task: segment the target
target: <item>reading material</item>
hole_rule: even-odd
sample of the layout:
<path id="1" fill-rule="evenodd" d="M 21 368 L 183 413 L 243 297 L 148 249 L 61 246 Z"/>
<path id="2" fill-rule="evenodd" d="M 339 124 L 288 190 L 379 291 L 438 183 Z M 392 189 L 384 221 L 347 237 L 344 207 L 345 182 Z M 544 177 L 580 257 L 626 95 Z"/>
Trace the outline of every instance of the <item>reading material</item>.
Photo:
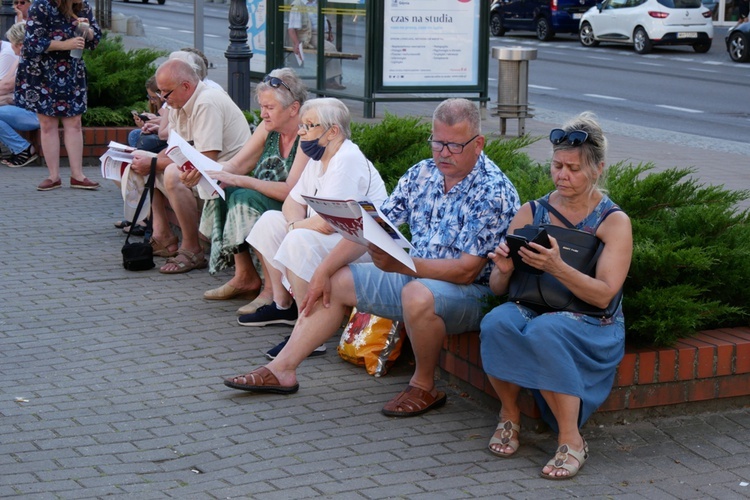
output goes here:
<path id="1" fill-rule="evenodd" d="M 199 197 L 206 200 L 215 198 L 219 196 L 225 200 L 225 195 L 224 191 L 215 180 L 210 177 L 207 172 L 212 171 L 222 170 L 222 165 L 210 159 L 198 151 L 186 141 L 175 131 L 171 129 L 167 146 L 166 155 L 184 172 L 196 169 L 203 175 L 197 186 Z"/>
<path id="2" fill-rule="evenodd" d="M 370 200 L 334 200 L 303 195 L 304 199 L 313 210 L 330 224 L 344 237 L 350 240 L 366 246 L 371 243 L 378 247 L 412 270 L 416 272 L 416 268 L 412 259 L 404 249 L 413 249 L 412 245 Z"/>
<path id="3" fill-rule="evenodd" d="M 136 151 L 136 148 L 113 141 L 108 144 L 108 150 L 100 157 L 101 167 L 101 173 L 103 178 L 117 181 L 121 180 L 126 167 L 132 163 L 133 157 L 133 152 Z M 140 151 L 145 155 L 155 157 L 157 154 L 146 151 Z"/>

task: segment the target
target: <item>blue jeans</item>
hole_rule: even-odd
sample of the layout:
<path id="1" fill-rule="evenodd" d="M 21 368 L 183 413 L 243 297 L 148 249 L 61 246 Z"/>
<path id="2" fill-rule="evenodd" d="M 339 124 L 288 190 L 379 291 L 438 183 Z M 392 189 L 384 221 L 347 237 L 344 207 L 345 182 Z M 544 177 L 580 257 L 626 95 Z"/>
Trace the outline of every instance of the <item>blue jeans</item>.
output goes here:
<path id="1" fill-rule="evenodd" d="M 152 152 L 157 153 L 166 148 L 167 142 L 159 139 L 158 134 L 142 134 L 141 129 L 133 129 L 128 136 L 128 143 L 131 147 Z"/>
<path id="2" fill-rule="evenodd" d="M 27 149 L 30 145 L 26 140 L 17 133 L 17 131 L 27 131 L 36 130 L 40 128 L 39 122 L 36 114 L 28 110 L 12 105 L 4 105 L 0 107 L 0 141 L 7 145 L 13 154 L 18 154 Z"/>

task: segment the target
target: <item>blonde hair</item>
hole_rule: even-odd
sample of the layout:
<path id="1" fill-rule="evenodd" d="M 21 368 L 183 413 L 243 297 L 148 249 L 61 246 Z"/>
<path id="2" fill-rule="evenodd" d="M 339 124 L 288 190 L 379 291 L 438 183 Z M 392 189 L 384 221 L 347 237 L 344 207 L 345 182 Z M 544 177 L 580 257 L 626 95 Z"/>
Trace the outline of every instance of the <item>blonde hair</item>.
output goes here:
<path id="1" fill-rule="evenodd" d="M 14 24 L 7 30 L 5 35 L 8 41 L 12 44 L 22 44 L 24 40 L 25 36 L 25 22 L 19 22 Z"/>

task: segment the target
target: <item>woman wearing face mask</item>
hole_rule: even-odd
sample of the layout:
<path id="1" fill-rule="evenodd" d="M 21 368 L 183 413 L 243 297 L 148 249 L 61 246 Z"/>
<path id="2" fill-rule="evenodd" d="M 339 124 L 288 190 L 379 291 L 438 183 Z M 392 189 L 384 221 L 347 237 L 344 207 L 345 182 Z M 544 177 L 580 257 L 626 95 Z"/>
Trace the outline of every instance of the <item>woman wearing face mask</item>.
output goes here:
<path id="1" fill-rule="evenodd" d="M 329 224 L 307 206 L 303 195 L 342 200 L 368 198 L 378 207 L 387 196 L 384 183 L 378 172 L 359 149 L 350 139 L 350 114 L 348 108 L 337 98 L 322 98 L 309 101 L 301 108 L 300 147 L 310 158 L 299 180 L 285 201 L 281 211 L 267 211 L 253 228 L 247 240 L 265 262 L 266 282 L 272 281 L 273 302 L 258 309 L 255 313 L 241 316 L 238 323 L 247 326 L 263 326 L 273 324 L 294 324 L 298 313 L 292 296 L 304 298 L 308 282 L 320 262 L 342 238 Z M 356 262 L 370 260 L 366 254 Z"/>
<path id="2" fill-rule="evenodd" d="M 263 286 L 245 239 L 262 213 L 268 210 L 280 210 L 283 202 L 299 177 L 309 157 L 298 150 L 299 137 L 297 133 L 300 117 L 299 111 L 307 97 L 306 87 L 292 69 L 282 68 L 271 72 L 255 88 L 255 97 L 260 106 L 262 120 L 247 143 L 232 159 L 225 163 L 222 171 L 211 172 L 211 176 L 219 182 L 226 192 L 226 199 L 217 198 L 206 202 L 201 219 L 200 232 L 212 241 L 209 262 L 209 272 L 213 274 L 235 263 L 234 276 L 225 284 L 204 293 L 204 298 L 210 300 L 224 300 L 256 297 Z M 252 312 L 261 304 L 257 299 L 244 308 L 241 313 Z"/>

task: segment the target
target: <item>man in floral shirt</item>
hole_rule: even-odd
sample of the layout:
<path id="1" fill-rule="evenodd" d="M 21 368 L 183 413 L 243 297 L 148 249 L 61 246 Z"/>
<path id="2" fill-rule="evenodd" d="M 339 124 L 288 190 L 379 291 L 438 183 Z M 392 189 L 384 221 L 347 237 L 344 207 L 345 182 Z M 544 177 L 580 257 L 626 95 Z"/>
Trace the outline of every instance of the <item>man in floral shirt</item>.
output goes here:
<path id="1" fill-rule="evenodd" d="M 429 139 L 434 156 L 414 166 L 402 177 L 394 191 L 383 204 L 382 210 L 395 225 L 408 224 L 412 235 L 414 272 L 375 246 L 365 247 L 344 239 L 319 266 L 310 282 L 307 296 L 300 302 L 300 316 L 286 346 L 272 362 L 247 374 L 224 380 L 227 386 L 240 390 L 289 394 L 297 391 L 296 368 L 312 351 L 336 332 L 350 307 L 404 323 L 416 358 L 415 372 L 407 388 L 385 405 L 383 412 L 387 416 L 406 417 L 418 415 L 444 404 L 447 396 L 434 387 L 434 373 L 445 336 L 478 329 L 482 314 L 482 299 L 491 293 L 487 284 L 491 268 L 487 256 L 504 238 L 509 224 L 519 207 L 519 197 L 513 184 L 482 151 L 486 139 L 481 135 L 479 109 L 466 99 L 450 99 L 441 103 L 434 112 L 432 134 Z M 348 265 L 366 251 L 370 252 L 374 263 Z"/>

